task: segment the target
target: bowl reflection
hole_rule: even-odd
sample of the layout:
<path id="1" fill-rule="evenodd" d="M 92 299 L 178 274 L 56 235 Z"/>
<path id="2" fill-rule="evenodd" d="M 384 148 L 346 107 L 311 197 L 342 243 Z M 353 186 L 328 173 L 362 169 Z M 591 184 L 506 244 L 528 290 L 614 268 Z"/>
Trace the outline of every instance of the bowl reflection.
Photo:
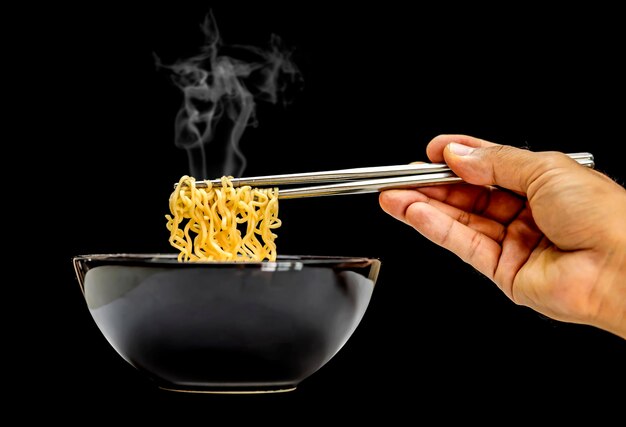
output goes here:
<path id="1" fill-rule="evenodd" d="M 303 256 L 282 256 L 275 262 L 248 263 L 238 262 L 179 263 L 174 255 L 156 254 L 104 254 L 75 256 L 72 261 L 90 313 L 106 339 L 125 360 L 165 389 L 192 392 L 240 393 L 284 391 L 295 389 L 299 383 L 326 364 L 345 344 L 360 322 L 370 302 L 380 265 L 380 260 L 369 258 Z"/>

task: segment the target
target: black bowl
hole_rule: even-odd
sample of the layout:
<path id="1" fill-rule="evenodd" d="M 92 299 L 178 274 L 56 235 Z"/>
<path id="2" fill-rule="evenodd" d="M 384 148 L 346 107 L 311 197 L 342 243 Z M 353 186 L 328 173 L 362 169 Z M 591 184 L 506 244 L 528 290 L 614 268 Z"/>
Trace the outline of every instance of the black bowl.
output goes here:
<path id="1" fill-rule="evenodd" d="M 380 260 L 368 258 L 302 256 L 282 256 L 275 262 L 226 262 L 180 263 L 174 255 L 154 254 L 78 255 L 72 260 L 90 313 L 106 339 L 124 359 L 165 389 L 194 392 L 265 392 L 293 390 L 303 380 L 327 363 L 344 345 L 359 324 L 369 304 L 380 267 Z"/>

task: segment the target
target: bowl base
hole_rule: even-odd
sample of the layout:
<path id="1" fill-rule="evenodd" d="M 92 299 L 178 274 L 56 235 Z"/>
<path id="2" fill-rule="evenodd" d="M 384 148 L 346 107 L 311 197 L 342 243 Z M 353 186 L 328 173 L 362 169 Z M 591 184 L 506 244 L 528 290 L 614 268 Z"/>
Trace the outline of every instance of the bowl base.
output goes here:
<path id="1" fill-rule="evenodd" d="M 184 393 L 207 394 L 257 394 L 280 393 L 295 391 L 297 387 L 296 385 L 284 385 L 277 387 L 271 387 L 273 386 L 254 388 L 245 388 L 239 389 L 235 388 L 213 389 L 188 389 L 159 386 L 160 389 L 172 392 Z"/>

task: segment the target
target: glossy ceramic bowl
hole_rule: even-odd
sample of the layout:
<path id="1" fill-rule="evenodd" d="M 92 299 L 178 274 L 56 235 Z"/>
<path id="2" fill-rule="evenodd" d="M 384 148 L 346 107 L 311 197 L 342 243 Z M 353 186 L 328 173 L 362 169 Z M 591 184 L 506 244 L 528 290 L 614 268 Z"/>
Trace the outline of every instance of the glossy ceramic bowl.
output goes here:
<path id="1" fill-rule="evenodd" d="M 300 256 L 282 256 L 275 262 L 226 262 L 180 263 L 173 254 L 100 254 L 76 256 L 72 261 L 90 313 L 106 339 L 125 360 L 165 389 L 192 392 L 242 393 L 283 391 L 294 390 L 299 383 L 326 364 L 344 345 L 357 327 L 368 307 L 379 271 L 380 260 L 369 258 Z"/>

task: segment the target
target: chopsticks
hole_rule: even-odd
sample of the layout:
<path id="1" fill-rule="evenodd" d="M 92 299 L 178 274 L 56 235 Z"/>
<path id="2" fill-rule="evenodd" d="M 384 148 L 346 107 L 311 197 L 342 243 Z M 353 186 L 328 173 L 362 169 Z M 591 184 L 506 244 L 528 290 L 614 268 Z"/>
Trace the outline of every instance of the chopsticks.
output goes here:
<path id="1" fill-rule="evenodd" d="M 410 188 L 463 182 L 464 181 L 451 171 L 447 165 L 439 163 L 417 163 L 413 164 L 370 167 L 315 172 L 236 178 L 230 180 L 235 187 L 247 185 L 254 187 L 279 187 L 279 199 L 288 199 L 340 195 L 372 193 L 395 188 Z M 595 166 L 593 155 L 587 152 L 566 154 L 581 165 L 592 168 Z M 214 186 L 221 186 L 221 181 L 218 179 L 206 181 L 196 181 L 196 188 L 207 188 L 209 182 Z M 305 187 L 287 188 L 284 186 L 305 184 Z M 309 184 L 330 183 L 322 185 L 309 186 Z"/>

